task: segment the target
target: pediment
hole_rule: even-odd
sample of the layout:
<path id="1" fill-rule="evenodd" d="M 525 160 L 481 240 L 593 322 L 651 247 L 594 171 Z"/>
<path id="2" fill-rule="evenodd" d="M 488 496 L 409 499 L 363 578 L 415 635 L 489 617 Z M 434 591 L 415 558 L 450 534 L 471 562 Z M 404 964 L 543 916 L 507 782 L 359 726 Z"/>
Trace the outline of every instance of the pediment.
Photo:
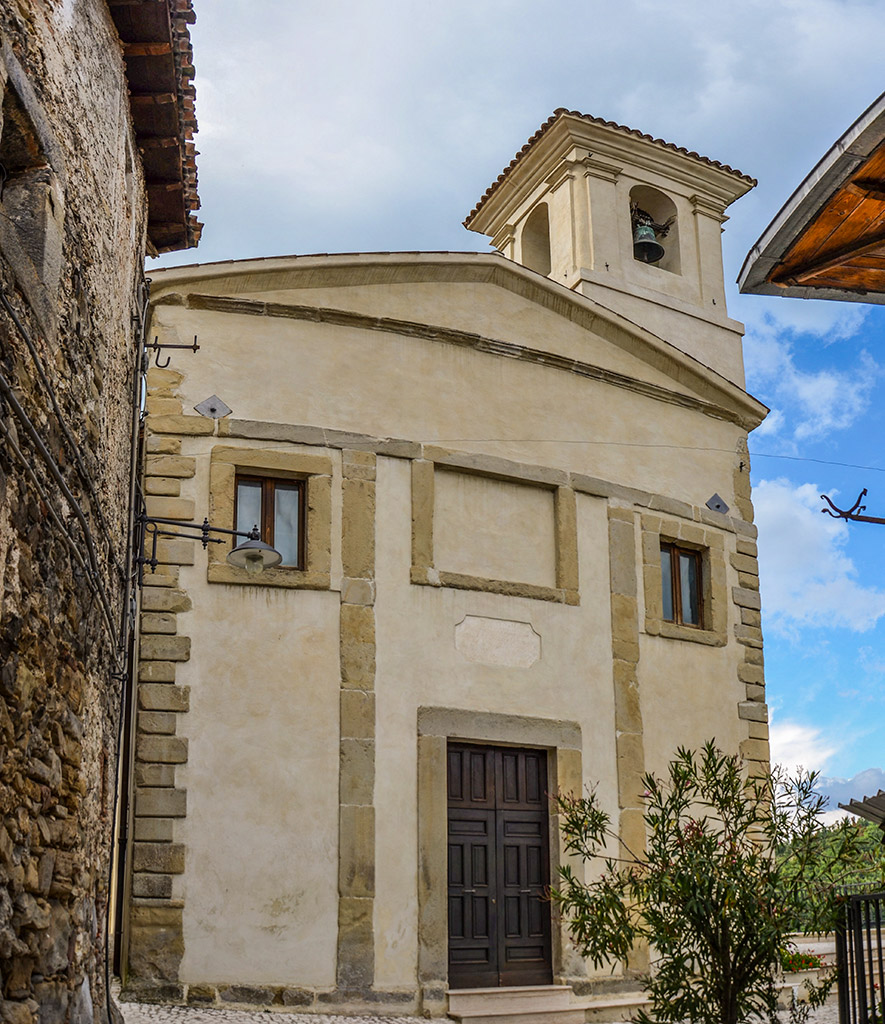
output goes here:
<path id="1" fill-rule="evenodd" d="M 158 273 L 153 283 L 154 304 L 183 304 L 192 308 L 243 316 L 259 316 L 324 323 L 390 333 L 456 345 L 602 381 L 669 403 L 682 405 L 751 430 L 766 416 L 766 408 L 735 384 L 670 343 L 595 302 L 495 254 L 409 253 L 281 258 L 178 268 Z"/>

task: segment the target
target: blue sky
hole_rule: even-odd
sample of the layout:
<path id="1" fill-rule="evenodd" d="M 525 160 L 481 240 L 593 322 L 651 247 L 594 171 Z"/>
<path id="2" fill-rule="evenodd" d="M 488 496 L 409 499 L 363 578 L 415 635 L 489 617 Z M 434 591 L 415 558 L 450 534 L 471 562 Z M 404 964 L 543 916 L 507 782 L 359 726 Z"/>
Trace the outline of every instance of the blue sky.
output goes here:
<path id="1" fill-rule="evenodd" d="M 248 0 L 197 0 L 195 43 L 200 189 L 206 226 L 199 252 L 167 257 L 159 265 L 294 253 L 395 250 L 483 250 L 486 241 L 460 226 L 465 214 L 529 136 L 559 105 L 615 120 L 735 166 L 759 179 L 759 187 L 733 206 L 723 239 L 727 281 L 734 281 L 747 251 L 810 168 L 884 88 L 885 19 L 877 0 L 625 0 L 618 1 L 449 0 L 434 6 L 412 0 Z M 728 311 L 747 325 L 745 356 L 749 389 L 773 410 L 770 419 L 751 438 L 761 564 L 773 754 L 779 761 L 823 771 L 837 800 L 885 784 L 885 527 L 840 523 L 819 514 L 821 490 L 850 505 L 866 485 L 870 513 L 885 515 L 885 404 L 885 309 L 868 305 L 741 296 L 731 286 Z"/>

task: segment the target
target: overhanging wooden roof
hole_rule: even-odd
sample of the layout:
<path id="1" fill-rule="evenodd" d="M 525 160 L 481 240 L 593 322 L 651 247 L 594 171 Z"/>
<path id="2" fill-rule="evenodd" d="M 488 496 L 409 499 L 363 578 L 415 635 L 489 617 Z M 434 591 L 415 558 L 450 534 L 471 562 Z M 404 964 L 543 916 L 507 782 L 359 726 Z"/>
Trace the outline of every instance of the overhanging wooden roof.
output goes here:
<path id="1" fill-rule="evenodd" d="M 865 797 L 860 801 L 851 799 L 848 804 L 839 804 L 839 807 L 853 814 L 875 823 L 885 830 L 885 791 L 879 789 L 877 796 Z"/>
<path id="2" fill-rule="evenodd" d="M 191 0 L 108 0 L 108 6 L 122 43 L 130 96 L 130 105 L 137 145 L 141 154 L 148 197 L 148 239 L 155 253 L 174 251 L 197 246 L 202 228 L 194 213 L 200 206 L 197 190 L 196 152 L 193 139 L 197 126 L 195 115 L 194 67 L 188 26 L 196 20 Z"/>
<path id="3" fill-rule="evenodd" d="M 738 281 L 742 292 L 885 303 L 885 93 L 869 107 L 827 153 L 789 199 L 745 259 Z"/>

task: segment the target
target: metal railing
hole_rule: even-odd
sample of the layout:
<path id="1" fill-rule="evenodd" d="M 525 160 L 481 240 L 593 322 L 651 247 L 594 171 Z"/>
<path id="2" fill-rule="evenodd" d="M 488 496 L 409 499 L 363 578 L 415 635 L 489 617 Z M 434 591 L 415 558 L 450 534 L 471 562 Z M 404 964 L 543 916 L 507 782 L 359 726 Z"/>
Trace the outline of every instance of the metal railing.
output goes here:
<path id="1" fill-rule="evenodd" d="M 840 1024 L 885 1024 L 885 1011 L 883 1007 L 883 993 L 885 989 L 885 968 L 883 964 L 883 920 L 885 916 L 885 891 L 871 891 L 871 886 L 850 886 L 842 890 L 842 912 L 836 932 L 836 957 L 838 973 L 839 1011 Z"/>

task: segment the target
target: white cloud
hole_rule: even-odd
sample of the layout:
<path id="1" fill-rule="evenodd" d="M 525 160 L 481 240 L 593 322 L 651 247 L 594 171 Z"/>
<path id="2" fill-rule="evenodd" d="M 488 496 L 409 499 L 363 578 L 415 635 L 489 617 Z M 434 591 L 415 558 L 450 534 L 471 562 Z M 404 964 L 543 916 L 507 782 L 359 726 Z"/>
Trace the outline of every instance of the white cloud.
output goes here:
<path id="1" fill-rule="evenodd" d="M 858 632 L 870 630 L 885 613 L 885 591 L 859 584 L 856 565 L 844 550 L 848 540 L 848 527 L 844 522 L 821 514 L 820 490 L 815 483 L 795 485 L 786 479 L 762 480 L 754 489 L 754 503 L 759 534 L 760 569 L 766 627 L 784 635 L 793 635 L 798 627 L 811 626 L 841 627 Z"/>
<path id="2" fill-rule="evenodd" d="M 750 389 L 777 401 L 779 416 L 773 425 L 757 429 L 756 436 L 786 436 L 785 426 L 789 423 L 792 442 L 817 439 L 851 426 L 869 409 L 872 393 L 881 375 L 881 368 L 867 351 L 861 350 L 850 368 L 844 368 L 844 353 L 833 354 L 843 366 L 811 370 L 800 368 L 794 355 L 794 338 L 799 335 L 824 340 L 829 343 L 851 339 L 862 329 L 869 310 L 846 303 L 805 302 L 796 307 L 785 301 L 786 311 L 768 309 L 753 318 L 744 341 L 744 355 Z"/>
<path id="3" fill-rule="evenodd" d="M 830 758 L 838 752 L 839 746 L 824 735 L 819 728 L 773 717 L 770 727 L 770 746 L 772 763 L 782 767 L 792 774 L 801 768 L 807 771 L 822 771 Z"/>
<path id="4" fill-rule="evenodd" d="M 282 3 L 277 0 L 215 0 L 201 4 L 193 31 L 197 84 L 199 170 L 206 225 L 198 259 L 205 260 L 296 251 L 463 248 L 486 248 L 483 239 L 463 231 L 460 220 L 525 140 L 556 107 L 564 106 L 616 120 L 741 168 L 760 178 L 760 187 L 737 206 L 724 236 L 729 262 L 737 263 L 794 186 L 878 91 L 885 26 L 876 5 L 864 0 L 747 0 L 739 6 L 696 0 L 623 0 L 618 5 L 561 0 L 553 17 L 540 17 L 532 0 L 453 0 L 430 6 L 406 0 L 369 4 L 356 0 L 326 0 L 324 4 Z M 651 41 L 636 58 L 637 38 Z"/>

